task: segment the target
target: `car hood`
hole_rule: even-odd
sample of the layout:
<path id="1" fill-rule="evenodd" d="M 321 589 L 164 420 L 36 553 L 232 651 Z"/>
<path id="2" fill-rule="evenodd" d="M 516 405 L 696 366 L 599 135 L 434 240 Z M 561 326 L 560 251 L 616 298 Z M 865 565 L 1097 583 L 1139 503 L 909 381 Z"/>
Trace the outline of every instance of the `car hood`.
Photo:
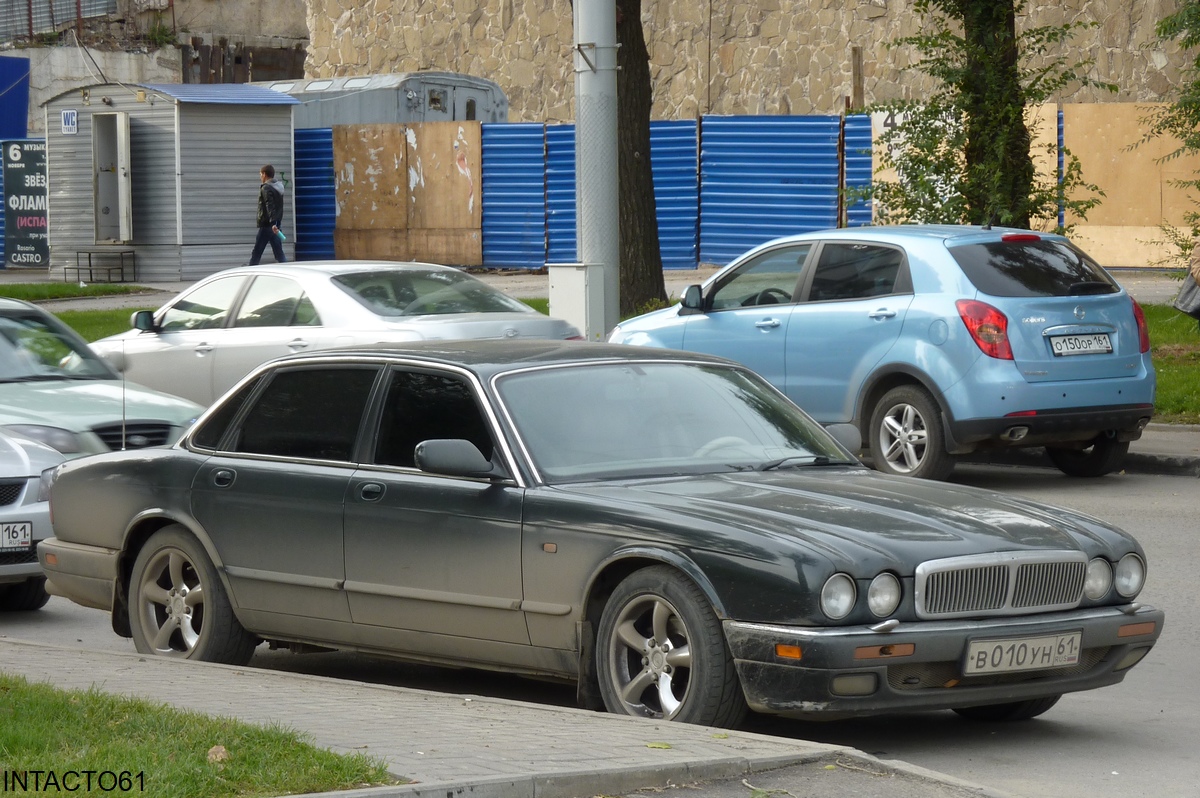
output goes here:
<path id="1" fill-rule="evenodd" d="M 387 327 L 398 330 L 411 330 L 428 340 L 453 339 L 493 339 L 518 338 L 563 339 L 580 335 L 579 331 L 566 321 L 538 313 L 506 312 L 432 315 L 384 319 Z"/>
<path id="2" fill-rule="evenodd" d="M 63 455 L 51 447 L 30 439 L 15 435 L 0 434 L 0 478 L 31 477 L 64 461 Z"/>
<path id="3" fill-rule="evenodd" d="M 47 381 L 12 383 L 0 383 L 0 423 L 8 424 L 25 423 L 42 424 L 79 431 L 120 420 L 160 420 L 181 426 L 200 415 L 202 407 L 184 399 L 148 389 L 135 383 L 119 380 L 51 380 Z"/>
<path id="4" fill-rule="evenodd" d="M 594 503 L 655 520 L 662 528 L 687 526 L 687 537 L 700 547 L 737 552 L 756 559 L 775 559 L 781 547 L 801 546 L 828 559 L 840 569 L 873 573 L 882 568 L 894 568 L 909 577 L 915 565 L 927 560 L 999 551 L 1070 550 L 1089 553 L 1137 550 L 1135 542 L 1123 532 L 1085 515 L 980 489 L 883 475 L 864 468 L 815 467 L 771 473 L 751 472 L 644 481 L 560 486 L 563 491 L 587 495 Z"/>

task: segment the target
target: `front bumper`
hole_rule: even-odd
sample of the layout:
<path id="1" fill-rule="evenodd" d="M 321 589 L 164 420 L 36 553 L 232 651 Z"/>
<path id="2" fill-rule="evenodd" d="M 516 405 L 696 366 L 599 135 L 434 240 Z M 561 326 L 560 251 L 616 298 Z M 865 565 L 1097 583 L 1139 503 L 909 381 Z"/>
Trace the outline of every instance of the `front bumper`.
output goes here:
<path id="1" fill-rule="evenodd" d="M 1097 688 L 1121 681 L 1130 667 L 1155 644 L 1162 630 L 1165 613 L 1152 607 L 1134 605 L 995 619 L 902 623 L 889 632 L 877 632 L 865 627 L 804 628 L 724 621 L 724 629 L 749 707 L 759 712 L 816 719 L 829 719 L 906 711 L 944 709 L 1011 702 Z M 1079 630 L 1082 634 L 1079 663 L 1068 667 L 964 677 L 963 663 L 969 640 L 1042 636 Z M 799 648 L 800 659 L 783 658 L 776 653 L 778 645 Z M 848 695 L 840 686 L 853 683 L 858 694 Z"/>
<path id="2" fill-rule="evenodd" d="M 113 549 L 64 542 L 52 537 L 39 543 L 37 549 L 39 562 L 48 579 L 47 589 L 51 594 L 65 597 L 80 605 L 112 612 L 120 551 Z"/>

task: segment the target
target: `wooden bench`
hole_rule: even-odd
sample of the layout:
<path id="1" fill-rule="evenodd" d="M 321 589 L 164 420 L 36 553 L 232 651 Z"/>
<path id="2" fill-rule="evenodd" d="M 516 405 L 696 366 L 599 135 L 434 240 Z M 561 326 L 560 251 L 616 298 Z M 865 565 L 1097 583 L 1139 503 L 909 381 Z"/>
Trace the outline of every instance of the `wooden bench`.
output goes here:
<path id="1" fill-rule="evenodd" d="M 96 273 L 104 275 L 104 282 L 126 281 L 136 279 L 135 250 L 106 247 L 76 249 L 76 266 L 64 266 L 64 281 L 68 281 L 73 271 L 76 280 L 81 280 L 86 270 L 88 282 L 94 282 Z M 102 263 L 94 260 L 94 256 L 117 256 L 118 263 Z M 130 272 L 127 277 L 126 262 L 127 255 Z M 114 274 L 120 275 L 117 280 L 112 279 Z M 86 263 L 82 263 L 82 256 L 86 256 Z"/>

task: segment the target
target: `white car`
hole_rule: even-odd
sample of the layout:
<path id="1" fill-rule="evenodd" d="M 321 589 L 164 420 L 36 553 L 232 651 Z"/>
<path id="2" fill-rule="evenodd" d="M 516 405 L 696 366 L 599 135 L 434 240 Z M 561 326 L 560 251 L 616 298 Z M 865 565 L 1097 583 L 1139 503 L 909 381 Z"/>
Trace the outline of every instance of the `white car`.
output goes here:
<path id="1" fill-rule="evenodd" d="M 30 303 L 10 298 L 0 298 L 0 431 L 22 435 L 48 445 L 70 458 L 86 454 L 174 443 L 204 409 L 194 403 L 167 393 L 151 390 L 122 378 L 106 361 L 97 355 L 77 333 L 46 311 Z"/>
<path id="2" fill-rule="evenodd" d="M 48 500 L 49 472 L 65 459 L 62 454 L 50 447 L 25 437 L 0 433 L 0 611 L 26 611 L 40 609 L 50 598 L 45 589 L 45 577 L 37 559 L 37 543 L 52 536 Z"/>
<path id="3" fill-rule="evenodd" d="M 363 344 L 462 339 L 581 339 L 580 331 L 565 321 L 551 318 L 460 270 L 435 264 L 353 261 L 272 264 L 224 270 L 197 283 L 156 312 L 140 311 L 132 315 L 132 330 L 94 342 L 92 347 L 122 369 L 131 380 L 208 405 L 261 363 L 283 355 Z"/>

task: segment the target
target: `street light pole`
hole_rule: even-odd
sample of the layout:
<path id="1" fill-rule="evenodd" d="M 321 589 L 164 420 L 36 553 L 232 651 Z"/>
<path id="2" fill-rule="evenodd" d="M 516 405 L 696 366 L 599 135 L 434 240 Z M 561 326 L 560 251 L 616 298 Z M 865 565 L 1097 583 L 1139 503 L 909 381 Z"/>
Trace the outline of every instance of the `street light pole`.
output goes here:
<path id="1" fill-rule="evenodd" d="M 576 146 L 577 256 L 580 263 L 601 265 L 603 277 L 603 330 L 606 335 L 619 321 L 619 221 L 617 115 L 617 53 L 615 0 L 574 0 L 574 58 L 576 98 L 575 142 Z"/>

